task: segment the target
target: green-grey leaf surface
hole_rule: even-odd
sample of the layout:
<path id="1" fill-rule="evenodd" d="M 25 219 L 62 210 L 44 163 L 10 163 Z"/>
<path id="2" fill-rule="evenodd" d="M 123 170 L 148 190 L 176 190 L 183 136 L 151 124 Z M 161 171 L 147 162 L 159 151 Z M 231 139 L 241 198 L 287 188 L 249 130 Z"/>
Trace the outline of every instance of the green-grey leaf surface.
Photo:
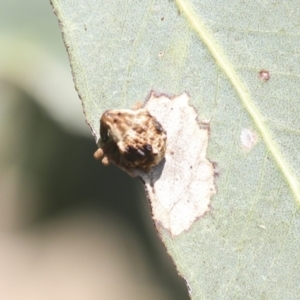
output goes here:
<path id="1" fill-rule="evenodd" d="M 211 211 L 195 223 L 189 231 L 172 238 L 164 230 L 159 231 L 179 271 L 189 284 L 192 299 L 300 299 L 300 218 L 299 214 L 300 192 L 299 186 L 300 168 L 300 157 L 298 149 L 300 144 L 299 100 L 300 72 L 299 62 L 300 52 L 300 16 L 299 1 L 244 1 L 240 0 L 224 1 L 207 0 L 201 1 L 141 1 L 51 0 L 60 21 L 72 68 L 77 89 L 82 99 L 87 121 L 98 140 L 99 136 L 99 118 L 103 111 L 110 108 L 130 108 L 137 100 L 144 100 L 151 89 L 174 95 L 187 91 L 191 98 L 191 102 L 198 110 L 200 119 L 210 119 L 211 135 L 207 154 L 209 159 L 217 163 L 218 174 L 216 178 L 217 192 L 211 202 Z M 240 136 L 243 129 L 248 129 L 258 138 L 253 148 L 245 150 L 241 143 Z M 271 77 L 266 81 L 259 78 L 259 71 L 268 70 Z"/>

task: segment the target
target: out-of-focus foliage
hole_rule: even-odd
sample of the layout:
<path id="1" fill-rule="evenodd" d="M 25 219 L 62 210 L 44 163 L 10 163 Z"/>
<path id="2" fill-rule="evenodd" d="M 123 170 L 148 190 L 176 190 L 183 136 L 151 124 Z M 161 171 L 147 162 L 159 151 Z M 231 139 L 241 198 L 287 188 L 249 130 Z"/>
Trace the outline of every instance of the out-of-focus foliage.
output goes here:
<path id="1" fill-rule="evenodd" d="M 13 0 L 0 3 L 0 169 L 0 298 L 5 299 L 111 299 L 144 299 L 176 299 L 185 299 L 186 291 L 178 287 L 178 277 L 167 256 L 163 256 L 162 248 L 154 233 L 146 201 L 138 200 L 139 184 L 114 167 L 104 168 L 92 158 L 96 146 L 84 119 L 80 101 L 74 88 L 68 60 L 56 19 L 48 1 L 17 1 Z"/>

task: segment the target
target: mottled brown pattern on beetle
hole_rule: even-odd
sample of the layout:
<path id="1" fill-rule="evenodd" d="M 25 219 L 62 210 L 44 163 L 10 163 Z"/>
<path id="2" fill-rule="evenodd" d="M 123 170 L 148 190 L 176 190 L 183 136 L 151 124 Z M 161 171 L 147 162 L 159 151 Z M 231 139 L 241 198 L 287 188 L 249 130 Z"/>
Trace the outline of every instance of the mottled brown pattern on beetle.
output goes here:
<path id="1" fill-rule="evenodd" d="M 108 160 L 123 168 L 137 168 L 146 171 L 160 162 L 164 156 L 166 147 L 166 133 L 159 122 L 149 113 L 147 109 L 143 108 L 136 110 L 109 110 L 103 113 L 100 120 L 100 134 L 101 138 L 100 149 L 97 150 L 95 154 L 96 159 L 102 159 L 103 162 Z"/>

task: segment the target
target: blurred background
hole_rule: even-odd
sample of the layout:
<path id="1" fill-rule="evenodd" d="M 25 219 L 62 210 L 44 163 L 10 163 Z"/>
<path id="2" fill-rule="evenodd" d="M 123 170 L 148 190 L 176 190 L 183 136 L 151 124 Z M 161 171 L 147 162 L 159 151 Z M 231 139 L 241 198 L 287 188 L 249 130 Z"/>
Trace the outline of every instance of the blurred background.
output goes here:
<path id="1" fill-rule="evenodd" d="M 183 280 L 178 276 L 175 268 L 157 236 L 150 215 L 150 210 L 141 183 L 113 166 L 104 167 L 92 157 L 97 147 L 88 127 L 85 123 L 80 101 L 75 91 L 67 56 L 56 17 L 48 0 L 0 1 L 0 136 L 1 140 L 0 155 L 0 299 L 44 299 L 73 299 L 163 299 L 189 299 Z"/>

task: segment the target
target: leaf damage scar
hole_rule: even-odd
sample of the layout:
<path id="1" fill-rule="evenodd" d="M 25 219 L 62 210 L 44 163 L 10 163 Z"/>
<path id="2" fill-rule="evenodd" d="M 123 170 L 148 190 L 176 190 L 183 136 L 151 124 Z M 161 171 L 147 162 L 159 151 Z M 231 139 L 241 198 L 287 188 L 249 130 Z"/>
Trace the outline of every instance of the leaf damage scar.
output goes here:
<path id="1" fill-rule="evenodd" d="M 153 217 L 156 226 L 159 231 L 166 230 L 174 237 L 190 229 L 193 224 L 210 209 L 210 199 L 216 192 L 214 181 L 215 173 L 214 165 L 206 157 L 206 151 L 208 143 L 209 129 L 209 122 L 197 121 L 197 113 L 193 107 L 189 105 L 189 96 L 185 93 L 176 97 L 172 97 L 152 92 L 143 109 L 134 110 L 113 110 L 105 112 L 101 118 L 101 139 L 95 157 L 105 164 L 111 161 L 133 176 L 141 178 L 144 184 L 151 205 Z"/>

